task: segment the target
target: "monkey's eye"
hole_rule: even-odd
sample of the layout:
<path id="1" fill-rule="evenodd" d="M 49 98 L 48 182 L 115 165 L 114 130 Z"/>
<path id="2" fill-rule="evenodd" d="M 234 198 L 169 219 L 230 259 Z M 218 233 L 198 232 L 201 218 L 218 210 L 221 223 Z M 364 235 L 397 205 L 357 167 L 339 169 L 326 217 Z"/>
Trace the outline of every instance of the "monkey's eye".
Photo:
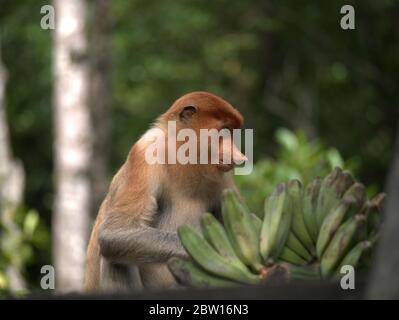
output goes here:
<path id="1" fill-rule="evenodd" d="M 185 106 L 181 112 L 180 111 L 179 117 L 182 122 L 186 122 L 191 119 L 192 116 L 197 112 L 197 108 L 195 106 L 191 106 L 191 105 L 189 106 Z"/>

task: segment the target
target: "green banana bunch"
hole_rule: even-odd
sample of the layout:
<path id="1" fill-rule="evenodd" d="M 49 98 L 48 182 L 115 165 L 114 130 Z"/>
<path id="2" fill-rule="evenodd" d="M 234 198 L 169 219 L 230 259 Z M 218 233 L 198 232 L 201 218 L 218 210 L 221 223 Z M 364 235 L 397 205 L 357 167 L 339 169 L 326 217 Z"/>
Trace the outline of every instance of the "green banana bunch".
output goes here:
<path id="1" fill-rule="evenodd" d="M 292 217 L 291 201 L 285 184 L 279 184 L 271 196 L 267 200 L 265 203 L 265 213 L 260 238 L 260 252 L 265 261 L 277 260 L 284 246 L 290 230 Z"/>
<path id="2" fill-rule="evenodd" d="M 291 200 L 292 218 L 292 231 L 298 240 L 307 248 L 312 252 L 314 252 L 314 244 L 305 224 L 303 212 L 303 186 L 299 180 L 291 180 L 288 184 L 288 192 L 290 196 Z M 308 261 L 312 258 L 309 254 L 309 259 L 307 258 Z"/>
<path id="3" fill-rule="evenodd" d="M 212 275 L 203 270 L 203 269 L 192 261 L 183 259 L 176 257 L 172 257 L 168 262 L 168 267 L 171 272 L 179 283 L 186 285 L 197 287 L 229 287 L 236 286 L 238 282 L 235 282 Z"/>
<path id="4" fill-rule="evenodd" d="M 361 229 L 365 224 L 365 217 L 362 215 L 356 215 L 349 219 L 339 227 L 336 233 L 330 242 L 323 255 L 322 255 L 320 264 L 322 277 L 330 276 L 334 270 L 339 264 L 350 249 Z"/>
<path id="5" fill-rule="evenodd" d="M 378 238 L 378 232 L 381 222 L 381 212 L 385 196 L 382 192 L 368 201 L 365 186 L 355 180 L 349 172 L 337 168 L 323 179 L 317 177 L 304 189 L 300 181 L 294 180 L 277 185 L 273 193 L 265 199 L 263 219 L 253 213 L 229 190 L 224 192 L 222 210 L 223 224 L 208 212 L 200 219 L 202 235 L 189 226 L 182 226 L 178 231 L 180 239 L 191 260 L 172 258 L 167 265 L 179 283 L 198 287 L 221 286 L 229 286 L 241 284 L 256 284 L 264 281 L 281 267 L 286 268 L 290 278 L 311 279 L 329 278 L 338 275 L 342 266 L 349 265 L 359 268 L 369 265 L 371 256 L 371 248 Z"/>
<path id="6" fill-rule="evenodd" d="M 183 225 L 178 229 L 178 233 L 184 247 L 191 257 L 206 271 L 214 275 L 227 279 L 244 283 L 249 283 L 254 284 L 260 281 L 259 277 L 244 270 L 238 265 L 230 261 L 218 254 L 208 242 L 196 231 L 191 227 L 187 225 Z"/>
<path id="7" fill-rule="evenodd" d="M 239 201 L 232 190 L 226 190 L 223 195 L 223 201 L 222 214 L 227 234 L 237 255 L 245 265 L 249 266 L 257 272 L 261 271 L 263 267 L 262 261 L 259 250 L 259 235 L 256 231 L 256 227 L 254 225 L 249 211 L 244 204 Z"/>

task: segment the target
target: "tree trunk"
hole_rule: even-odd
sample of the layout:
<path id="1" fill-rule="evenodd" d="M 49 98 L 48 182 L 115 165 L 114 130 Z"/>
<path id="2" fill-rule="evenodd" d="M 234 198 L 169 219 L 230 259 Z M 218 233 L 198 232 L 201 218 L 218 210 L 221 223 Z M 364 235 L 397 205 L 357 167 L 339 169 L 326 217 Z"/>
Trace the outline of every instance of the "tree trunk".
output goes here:
<path id="1" fill-rule="evenodd" d="M 110 138 L 110 117 L 109 113 L 111 101 L 110 69 L 111 45 L 110 33 L 111 29 L 110 10 L 111 1 L 107 0 L 98 0 L 91 3 L 93 15 L 91 23 L 91 37 L 90 41 L 91 53 L 90 100 L 94 134 L 94 144 L 91 175 L 93 184 L 92 195 L 93 193 L 92 206 L 92 218 L 96 216 L 100 205 L 105 195 L 108 185 L 108 169 Z"/>
<path id="2" fill-rule="evenodd" d="M 390 171 L 389 170 L 387 185 L 387 196 L 386 207 L 384 211 L 384 221 L 381 232 L 381 237 L 375 261 L 375 265 L 372 272 L 369 290 L 369 298 L 376 299 L 399 299 L 399 251 L 397 247 L 399 240 L 399 196 L 399 118 L 397 124 L 397 131 L 396 144 Z"/>
<path id="3" fill-rule="evenodd" d="M 56 288 L 61 291 L 82 290 L 84 274 L 85 257 L 89 228 L 89 221 L 92 197 L 91 198 L 90 162 L 92 158 L 92 150 L 93 136 L 88 98 L 89 92 L 89 64 L 85 23 L 86 19 L 86 2 L 82 0 L 55 0 L 56 23 L 54 45 L 54 65 L 55 87 L 54 103 L 55 109 L 55 161 L 56 195 L 54 207 L 53 228 L 53 252 L 56 275 Z"/>
<path id="4" fill-rule="evenodd" d="M 6 114 L 6 91 L 7 73 L 5 68 L 2 63 L 1 54 L 0 49 L 0 218 L 2 226 L 7 230 L 0 238 L 0 242 L 5 239 L 1 237 L 8 237 L 7 242 L 12 243 L 16 243 L 20 237 L 20 231 L 15 222 L 15 214 L 17 207 L 22 203 L 25 184 L 25 176 L 22 164 L 19 160 L 13 158 L 12 153 Z M 11 264 L 7 266 L 6 272 L 11 291 L 14 292 L 25 289 L 26 285 L 21 273 L 21 266 Z"/>

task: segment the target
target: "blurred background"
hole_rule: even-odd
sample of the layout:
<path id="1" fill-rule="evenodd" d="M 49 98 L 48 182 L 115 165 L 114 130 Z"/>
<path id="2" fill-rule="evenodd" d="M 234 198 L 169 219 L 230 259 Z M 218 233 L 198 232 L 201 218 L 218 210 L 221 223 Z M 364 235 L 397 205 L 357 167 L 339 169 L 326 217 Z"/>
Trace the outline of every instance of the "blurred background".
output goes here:
<path id="1" fill-rule="evenodd" d="M 60 0 L 52 1 L 30 0 L 22 1 L 0 0 L 0 242 L 0 294 L 40 292 L 41 266 L 54 264 L 56 272 L 56 286 L 61 289 L 79 290 L 82 284 L 84 255 L 92 222 L 112 176 L 124 161 L 131 146 L 157 116 L 163 112 L 180 96 L 190 91 L 205 90 L 221 96 L 241 111 L 246 119 L 245 127 L 254 129 L 255 171 L 249 176 L 237 177 L 237 181 L 252 210 L 260 210 L 264 197 L 276 183 L 294 177 L 307 181 L 317 175 L 323 175 L 336 165 L 351 169 L 369 188 L 371 194 L 384 188 L 393 151 L 398 116 L 399 46 L 399 1 L 391 0 L 371 1 L 304 1 L 292 0 L 270 1 L 182 1 L 116 0 L 110 1 Z M 355 30 L 342 30 L 340 7 L 351 3 L 355 9 Z M 55 30 L 42 30 L 43 5 L 53 5 L 55 9 Z"/>

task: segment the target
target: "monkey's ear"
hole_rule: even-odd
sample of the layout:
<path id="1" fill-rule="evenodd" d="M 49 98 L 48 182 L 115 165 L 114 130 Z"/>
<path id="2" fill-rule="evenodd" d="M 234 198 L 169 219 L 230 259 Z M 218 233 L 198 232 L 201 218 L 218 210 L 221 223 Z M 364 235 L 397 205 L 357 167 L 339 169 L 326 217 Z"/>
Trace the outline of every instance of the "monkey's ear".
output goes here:
<path id="1" fill-rule="evenodd" d="M 195 113 L 197 112 L 197 108 L 193 106 L 185 106 L 181 112 L 180 111 L 179 117 L 182 122 L 186 122 L 190 120 Z"/>

